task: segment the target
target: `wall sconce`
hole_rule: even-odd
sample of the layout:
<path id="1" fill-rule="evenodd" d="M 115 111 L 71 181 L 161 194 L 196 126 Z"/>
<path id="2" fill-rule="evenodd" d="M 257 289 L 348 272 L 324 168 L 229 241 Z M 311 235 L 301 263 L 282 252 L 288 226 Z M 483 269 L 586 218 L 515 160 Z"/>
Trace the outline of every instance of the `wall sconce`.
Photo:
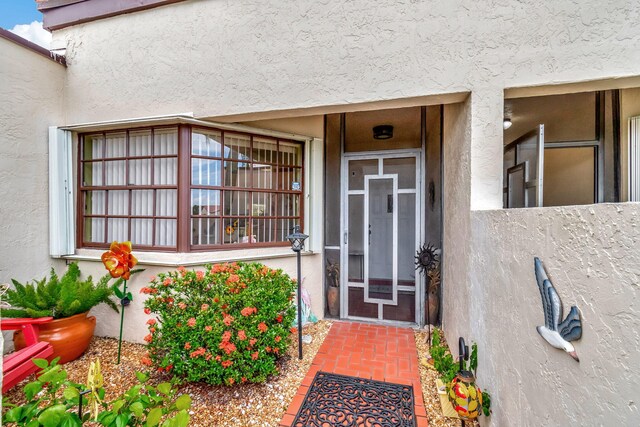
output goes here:
<path id="1" fill-rule="evenodd" d="M 382 140 L 391 139 L 393 136 L 393 126 L 389 125 L 379 125 L 374 127 L 373 128 L 373 138 L 377 140 Z"/>
<path id="2" fill-rule="evenodd" d="M 503 125 L 503 129 L 505 130 L 509 129 L 512 125 L 512 122 L 510 118 L 504 118 Z"/>

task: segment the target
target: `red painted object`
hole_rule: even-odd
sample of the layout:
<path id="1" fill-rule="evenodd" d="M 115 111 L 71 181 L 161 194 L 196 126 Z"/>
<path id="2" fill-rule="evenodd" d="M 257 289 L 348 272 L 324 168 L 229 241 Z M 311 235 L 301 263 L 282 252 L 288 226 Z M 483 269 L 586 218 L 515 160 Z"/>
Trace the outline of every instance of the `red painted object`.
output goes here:
<path id="1" fill-rule="evenodd" d="M 53 353 L 53 347 L 47 342 L 39 342 L 39 325 L 47 323 L 53 320 L 52 316 L 42 318 L 28 318 L 2 319 L 0 323 L 2 330 L 21 330 L 25 338 L 27 346 L 23 349 L 15 352 L 3 358 L 3 369 L 2 392 L 3 393 L 10 389 L 23 379 L 39 370 L 37 366 L 33 364 L 32 359 L 37 358 L 49 358 Z"/>

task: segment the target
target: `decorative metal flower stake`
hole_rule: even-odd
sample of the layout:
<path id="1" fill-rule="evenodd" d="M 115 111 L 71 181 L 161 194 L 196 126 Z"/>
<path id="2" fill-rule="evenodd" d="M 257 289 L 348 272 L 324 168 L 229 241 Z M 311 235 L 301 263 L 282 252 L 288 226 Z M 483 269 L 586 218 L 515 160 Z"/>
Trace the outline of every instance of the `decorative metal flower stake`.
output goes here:
<path id="1" fill-rule="evenodd" d="M 429 280 L 428 275 L 429 271 L 436 267 L 439 261 L 437 250 L 432 244 L 425 244 L 416 252 L 415 260 L 416 270 L 419 270 L 426 277 L 427 281 Z M 431 326 L 429 323 L 430 316 L 429 301 L 429 289 L 427 284 L 426 294 L 427 300 L 426 299 L 427 317 L 428 339 L 429 346 L 431 346 Z"/>
<path id="2" fill-rule="evenodd" d="M 127 291 L 127 280 L 129 280 L 131 274 L 136 272 L 131 270 L 138 262 L 131 252 L 133 247 L 129 241 L 119 243 L 115 241 L 111 245 L 109 251 L 103 253 L 101 258 L 104 265 L 113 278 L 117 278 L 122 280 L 124 284 L 122 292 L 119 288 L 119 281 L 117 281 L 113 288 L 117 297 L 121 299 L 121 305 L 122 305 L 119 337 L 117 363 L 120 364 L 121 349 L 124 315 L 124 308 L 132 299 L 131 293 Z"/>

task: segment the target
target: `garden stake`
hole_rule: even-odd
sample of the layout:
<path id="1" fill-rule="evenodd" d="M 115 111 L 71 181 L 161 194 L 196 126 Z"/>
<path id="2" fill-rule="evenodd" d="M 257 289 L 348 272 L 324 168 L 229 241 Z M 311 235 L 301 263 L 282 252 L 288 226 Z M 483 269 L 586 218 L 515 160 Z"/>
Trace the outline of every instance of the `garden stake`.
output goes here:
<path id="1" fill-rule="evenodd" d="M 113 278 L 121 278 L 125 284 L 121 293 L 115 284 L 113 288 L 115 295 L 121 298 L 121 304 L 122 308 L 119 337 L 117 361 L 116 364 L 120 363 L 122 337 L 124 316 L 124 308 L 132 299 L 131 295 L 127 295 L 127 282 L 131 274 L 143 270 L 131 270 L 139 261 L 131 254 L 132 246 L 130 241 L 119 243 L 115 240 L 111 245 L 109 250 L 101 255 L 101 259 L 105 267 L 109 272 Z"/>
<path id="2" fill-rule="evenodd" d="M 298 334 L 298 348 L 299 360 L 303 360 L 302 345 L 302 325 L 301 302 L 301 255 L 299 251 L 297 253 L 297 300 Z"/>
<path id="3" fill-rule="evenodd" d="M 123 330 L 124 312 L 125 310 L 124 297 L 121 301 L 121 318 L 119 336 L 119 337 L 117 361 L 116 365 L 120 363 L 121 354 L 121 350 L 122 336 Z M 124 282 L 123 294 L 126 295 L 127 289 L 127 282 L 125 279 Z"/>
<path id="4" fill-rule="evenodd" d="M 90 388 L 89 390 L 85 390 L 79 393 L 79 400 L 78 415 L 80 419 L 81 425 L 82 423 L 83 411 L 83 396 L 91 392 Z"/>

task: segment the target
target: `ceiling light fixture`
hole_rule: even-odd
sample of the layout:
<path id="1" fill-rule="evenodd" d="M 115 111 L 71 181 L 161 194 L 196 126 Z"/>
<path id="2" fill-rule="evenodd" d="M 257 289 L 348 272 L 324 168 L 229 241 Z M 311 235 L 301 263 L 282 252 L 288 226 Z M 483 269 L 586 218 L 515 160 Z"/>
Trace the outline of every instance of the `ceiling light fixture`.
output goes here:
<path id="1" fill-rule="evenodd" d="M 382 140 L 391 139 L 393 136 L 393 126 L 389 125 L 379 125 L 374 127 L 373 128 L 373 138 L 377 140 Z"/>
<path id="2" fill-rule="evenodd" d="M 504 118 L 503 125 L 503 129 L 505 130 L 509 129 L 512 125 L 512 122 L 510 118 Z"/>

